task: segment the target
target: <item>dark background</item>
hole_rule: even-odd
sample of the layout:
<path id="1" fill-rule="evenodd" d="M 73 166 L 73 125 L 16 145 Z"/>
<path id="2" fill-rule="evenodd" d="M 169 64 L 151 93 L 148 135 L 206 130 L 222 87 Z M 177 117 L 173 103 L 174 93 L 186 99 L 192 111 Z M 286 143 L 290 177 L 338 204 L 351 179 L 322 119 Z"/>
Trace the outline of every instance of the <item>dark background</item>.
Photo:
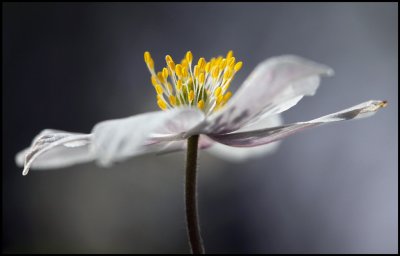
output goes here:
<path id="1" fill-rule="evenodd" d="M 272 56 L 291 53 L 331 66 L 337 72 L 334 77 L 324 79 L 316 95 L 305 99 L 283 115 L 286 122 L 304 121 L 348 107 L 370 99 L 388 99 L 389 106 L 371 118 L 329 125 L 300 133 L 284 140 L 276 154 L 241 163 L 230 163 L 203 152 L 200 159 L 199 203 L 202 231 L 207 252 L 230 253 L 397 253 L 398 249 L 398 143 L 398 3 L 336 3 L 332 4 L 254 3 L 188 3 L 184 4 L 94 3 L 4 3 L 3 8 L 3 95 L 3 198 L 3 252 L 12 253 L 187 253 L 188 249 L 185 227 L 183 197 L 183 153 L 160 156 L 141 156 L 103 170 L 92 163 L 45 172 L 31 172 L 26 178 L 21 175 L 22 169 L 15 166 L 14 155 L 28 145 L 36 134 L 46 127 L 86 133 L 99 121 L 128 116 L 157 109 L 154 92 L 143 59 L 143 51 L 150 50 L 159 69 L 166 53 L 178 59 L 191 49 L 196 59 L 201 56 L 209 58 L 232 50 L 245 64 L 232 86 L 236 89 L 258 62 Z"/>

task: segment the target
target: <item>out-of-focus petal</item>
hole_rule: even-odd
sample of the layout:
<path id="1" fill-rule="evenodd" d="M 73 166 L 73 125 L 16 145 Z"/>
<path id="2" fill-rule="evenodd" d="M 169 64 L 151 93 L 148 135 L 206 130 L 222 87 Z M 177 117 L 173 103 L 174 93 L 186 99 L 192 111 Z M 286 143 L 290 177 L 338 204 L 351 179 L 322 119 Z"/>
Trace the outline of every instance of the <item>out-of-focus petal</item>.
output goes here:
<path id="1" fill-rule="evenodd" d="M 157 155 L 161 155 L 169 153 L 182 151 L 187 149 L 187 140 L 178 140 L 176 141 L 160 141 L 160 142 L 143 147 L 143 154 L 146 153 L 156 153 Z M 216 143 L 205 135 L 200 135 L 198 143 L 198 148 L 201 149 L 207 149 L 211 146 L 218 143 Z"/>
<path id="2" fill-rule="evenodd" d="M 263 145 L 252 147 L 235 147 L 229 146 L 219 143 L 214 143 L 210 148 L 206 149 L 206 151 L 218 157 L 228 161 L 235 162 L 239 162 L 244 161 L 250 159 L 262 157 L 274 153 L 278 149 L 280 142 L 278 141 Z"/>
<path id="3" fill-rule="evenodd" d="M 256 116 L 263 114 L 275 114 L 280 113 L 295 105 L 303 96 L 310 95 L 314 95 L 320 81 L 319 75 L 330 75 L 334 72 L 328 67 L 296 56 L 286 55 L 268 59 L 257 66 L 227 104 L 221 111 L 214 114 L 209 118 L 209 123 L 203 130 L 204 133 L 211 133 L 216 134 L 234 131 L 241 127 Z"/>
<path id="4" fill-rule="evenodd" d="M 171 149 L 179 148 L 180 143 L 170 143 L 173 141 L 186 139 L 188 136 L 186 132 L 196 126 L 204 120 L 204 115 L 202 111 L 194 108 L 178 108 L 173 110 L 152 112 L 126 118 L 105 121 L 98 124 L 92 129 L 93 136 L 92 151 L 95 153 L 99 163 L 104 166 L 110 166 L 113 162 L 122 160 L 130 157 L 164 149 L 167 151 Z"/>
<path id="5" fill-rule="evenodd" d="M 281 139 L 304 129 L 328 123 L 353 119 L 356 119 L 371 116 L 379 109 L 386 106 L 386 101 L 381 101 L 371 100 L 338 112 L 305 122 L 301 122 L 275 127 L 244 132 L 216 135 L 209 135 L 209 137 L 218 142 L 228 145 L 238 147 L 250 147 L 267 144 Z"/>
<path id="6" fill-rule="evenodd" d="M 89 151 L 88 146 L 91 141 L 91 134 L 72 133 L 56 130 L 46 129 L 34 138 L 30 147 L 18 153 L 15 158 L 17 165 L 24 166 L 23 175 L 27 174 L 30 168 L 39 169 L 59 168 L 69 166 L 75 164 L 91 161 L 95 158 Z"/>
<path id="7" fill-rule="evenodd" d="M 238 162 L 253 158 L 261 157 L 270 154 L 274 153 L 279 147 L 280 141 L 276 141 L 271 143 L 254 147 L 248 148 L 249 147 L 243 148 L 233 147 L 218 143 L 214 143 L 207 151 L 217 156 L 230 161 L 234 162 Z M 237 132 L 243 132 L 274 127 L 282 125 L 283 121 L 280 114 L 276 115 L 264 117 L 237 130 Z"/>

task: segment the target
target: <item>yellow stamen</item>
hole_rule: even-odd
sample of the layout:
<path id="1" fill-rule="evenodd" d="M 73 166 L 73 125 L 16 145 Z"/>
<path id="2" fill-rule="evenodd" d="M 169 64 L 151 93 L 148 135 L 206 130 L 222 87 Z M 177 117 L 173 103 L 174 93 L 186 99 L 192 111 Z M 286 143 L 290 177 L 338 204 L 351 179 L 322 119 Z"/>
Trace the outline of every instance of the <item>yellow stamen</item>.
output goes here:
<path id="1" fill-rule="evenodd" d="M 243 63 L 241 62 L 239 62 L 235 64 L 234 68 L 235 72 L 239 71 L 242 67 Z"/>
<path id="2" fill-rule="evenodd" d="M 224 96 L 223 99 L 224 102 L 226 102 L 231 98 L 232 94 L 229 90 Z"/>
<path id="3" fill-rule="evenodd" d="M 200 69 L 203 69 L 206 63 L 204 58 L 200 58 L 198 61 L 198 65 Z"/>
<path id="4" fill-rule="evenodd" d="M 151 78 L 151 81 L 154 87 L 155 86 L 158 84 L 156 76 L 153 75 Z"/>
<path id="5" fill-rule="evenodd" d="M 198 108 L 202 110 L 204 109 L 204 101 L 202 100 L 200 100 L 197 105 Z"/>
<path id="6" fill-rule="evenodd" d="M 188 63 L 191 64 L 193 57 L 193 56 L 191 52 L 192 51 L 188 51 L 186 54 L 186 56 L 185 56 Z"/>
<path id="7" fill-rule="evenodd" d="M 193 73 L 196 78 L 198 77 L 199 73 L 199 66 L 196 65 L 194 68 L 194 69 Z"/>
<path id="8" fill-rule="evenodd" d="M 219 87 L 215 90 L 214 94 L 217 98 L 221 93 L 222 90 L 221 87 Z"/>
<path id="9" fill-rule="evenodd" d="M 167 106 L 164 100 L 158 100 L 157 103 L 159 107 L 163 110 L 166 110 L 167 108 Z"/>
<path id="10" fill-rule="evenodd" d="M 208 74 L 210 72 L 211 66 L 211 62 L 208 62 L 205 66 L 205 70 Z"/>
<path id="11" fill-rule="evenodd" d="M 216 66 L 215 66 L 212 72 L 212 76 L 213 78 L 217 78 L 219 74 L 219 68 Z"/>
<path id="12" fill-rule="evenodd" d="M 184 76 L 182 74 L 182 65 L 181 64 L 177 64 L 175 68 L 175 71 L 178 76 L 180 77 Z"/>
<path id="13" fill-rule="evenodd" d="M 205 80 L 205 76 L 204 73 L 201 73 L 199 76 L 199 83 L 202 84 L 203 84 Z"/>
<path id="14" fill-rule="evenodd" d="M 227 53 L 226 58 L 228 61 L 233 55 L 233 51 L 231 50 Z"/>
<path id="15" fill-rule="evenodd" d="M 176 97 L 172 95 L 170 95 L 169 98 L 170 104 L 173 106 L 177 105 L 176 104 Z"/>
<path id="16" fill-rule="evenodd" d="M 168 75 L 168 69 L 167 68 L 163 68 L 162 75 L 165 81 L 166 79 L 167 81 Z"/>
<path id="17" fill-rule="evenodd" d="M 155 84 L 155 88 L 158 95 L 161 95 L 163 93 L 163 89 L 161 85 L 157 84 L 156 86 Z"/>
<path id="18" fill-rule="evenodd" d="M 194 98 L 194 92 L 192 89 L 189 93 L 189 102 L 192 102 Z"/>
<path id="19" fill-rule="evenodd" d="M 157 75 L 157 77 L 161 83 L 165 83 L 165 78 L 164 80 L 162 72 L 158 72 Z"/>
<path id="20" fill-rule="evenodd" d="M 179 93 L 182 89 L 182 80 L 178 80 L 176 84 L 176 88 Z"/>

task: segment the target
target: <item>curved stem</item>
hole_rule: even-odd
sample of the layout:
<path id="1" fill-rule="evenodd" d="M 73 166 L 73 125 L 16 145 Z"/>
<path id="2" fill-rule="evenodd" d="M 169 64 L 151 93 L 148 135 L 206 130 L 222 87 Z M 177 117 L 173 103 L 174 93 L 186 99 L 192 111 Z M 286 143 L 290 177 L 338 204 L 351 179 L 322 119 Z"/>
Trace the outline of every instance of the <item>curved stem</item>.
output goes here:
<path id="1" fill-rule="evenodd" d="M 195 135 L 188 138 L 187 150 L 186 165 L 186 175 L 185 190 L 186 212 L 187 227 L 190 244 L 191 249 L 193 254 L 204 254 L 204 248 L 201 237 L 200 232 L 197 209 L 196 184 L 197 184 L 196 180 L 197 174 L 196 175 L 197 167 L 197 159 L 198 143 L 199 135 Z"/>

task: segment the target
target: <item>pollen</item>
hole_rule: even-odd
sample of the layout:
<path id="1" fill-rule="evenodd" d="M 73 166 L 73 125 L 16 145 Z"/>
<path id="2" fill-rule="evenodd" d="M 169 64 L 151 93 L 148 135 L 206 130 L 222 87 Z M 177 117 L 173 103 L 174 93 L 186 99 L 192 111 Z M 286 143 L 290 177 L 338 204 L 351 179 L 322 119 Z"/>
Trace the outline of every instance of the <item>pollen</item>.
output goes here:
<path id="1" fill-rule="evenodd" d="M 144 54 L 144 60 L 151 75 L 151 82 L 157 94 L 157 103 L 160 109 L 165 110 L 185 106 L 198 108 L 206 114 L 210 114 L 222 108 L 228 102 L 232 94 L 228 89 L 235 75 L 243 67 L 243 62 L 239 61 L 237 62 L 234 56 L 233 51 L 229 51 L 224 57 L 220 56 L 212 58 L 208 61 L 203 57 L 195 60 L 191 51 L 187 51 L 183 58 L 180 62 L 175 62 L 170 55 L 165 55 L 165 60 L 166 66 L 157 72 L 155 70 L 154 61 L 150 53 L 147 50 Z"/>

